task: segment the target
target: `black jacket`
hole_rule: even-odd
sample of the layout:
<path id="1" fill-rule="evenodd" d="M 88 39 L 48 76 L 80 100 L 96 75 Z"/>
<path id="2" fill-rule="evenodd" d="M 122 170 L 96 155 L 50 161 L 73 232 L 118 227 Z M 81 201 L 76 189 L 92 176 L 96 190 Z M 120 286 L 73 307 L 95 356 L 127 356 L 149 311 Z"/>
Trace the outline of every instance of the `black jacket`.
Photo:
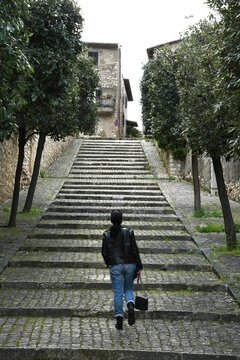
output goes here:
<path id="1" fill-rule="evenodd" d="M 110 230 L 105 231 L 103 234 L 102 251 L 102 255 L 107 266 L 114 265 L 130 263 L 136 263 L 136 271 L 140 270 L 143 268 L 139 253 L 134 234 L 134 231 L 130 228 L 121 227 L 120 231 L 113 238 L 110 234 Z"/>

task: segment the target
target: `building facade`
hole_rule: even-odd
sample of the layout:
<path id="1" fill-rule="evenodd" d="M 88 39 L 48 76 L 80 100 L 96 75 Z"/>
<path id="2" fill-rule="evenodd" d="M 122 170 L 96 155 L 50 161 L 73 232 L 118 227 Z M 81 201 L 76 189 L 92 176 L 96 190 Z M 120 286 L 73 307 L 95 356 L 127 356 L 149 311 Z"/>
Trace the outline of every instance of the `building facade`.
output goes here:
<path id="1" fill-rule="evenodd" d="M 147 51 L 148 58 L 149 60 L 153 59 L 155 54 L 157 50 L 162 48 L 163 47 L 167 46 L 171 48 L 174 51 L 181 43 L 181 39 L 176 40 L 172 41 L 165 43 L 163 43 L 149 48 L 148 47 L 146 51 Z"/>
<path id="2" fill-rule="evenodd" d="M 99 87 L 96 92 L 96 101 L 98 105 L 98 115 L 99 119 L 96 131 L 96 135 L 106 138 L 123 138 L 126 134 L 126 127 L 127 115 L 128 101 L 133 101 L 130 83 L 128 79 L 123 79 L 121 68 L 121 49 L 119 44 L 111 43 L 97 43 L 87 42 L 85 44 L 89 57 L 91 57 L 94 63 L 98 68 L 100 80 Z"/>

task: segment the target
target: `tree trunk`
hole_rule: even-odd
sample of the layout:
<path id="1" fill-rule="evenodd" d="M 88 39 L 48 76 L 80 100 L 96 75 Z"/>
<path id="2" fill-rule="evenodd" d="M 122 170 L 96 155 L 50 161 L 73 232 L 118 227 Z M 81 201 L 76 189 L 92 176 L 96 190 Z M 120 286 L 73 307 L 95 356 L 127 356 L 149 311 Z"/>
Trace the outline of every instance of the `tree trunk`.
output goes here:
<path id="1" fill-rule="evenodd" d="M 223 213 L 225 230 L 227 243 L 227 247 L 229 250 L 234 249 L 235 249 L 237 245 L 236 234 L 234 223 L 231 210 L 229 201 L 226 189 L 223 175 L 223 171 L 221 162 L 220 157 L 215 157 L 213 158 L 212 158 L 214 170 L 215 172 L 218 189 L 219 196 Z"/>
<path id="2" fill-rule="evenodd" d="M 192 172 L 193 178 L 194 196 L 194 210 L 196 211 L 201 210 L 201 200 L 200 185 L 198 167 L 198 159 L 197 155 L 192 154 Z"/>
<path id="3" fill-rule="evenodd" d="M 39 173 L 41 160 L 45 142 L 46 138 L 46 134 L 40 133 L 36 155 L 34 165 L 33 171 L 29 188 L 23 211 L 26 212 L 30 211 L 32 206 L 33 200 L 34 195 L 37 183 L 37 181 Z"/>
<path id="4" fill-rule="evenodd" d="M 19 197 L 21 182 L 22 169 L 23 165 L 24 157 L 24 149 L 26 142 L 26 132 L 27 134 L 25 127 L 20 127 L 19 129 L 18 150 L 18 158 L 15 176 L 15 181 L 14 186 L 13 197 L 12 201 L 11 212 L 8 224 L 8 227 L 15 227 L 16 225 L 16 219 L 18 207 Z"/>

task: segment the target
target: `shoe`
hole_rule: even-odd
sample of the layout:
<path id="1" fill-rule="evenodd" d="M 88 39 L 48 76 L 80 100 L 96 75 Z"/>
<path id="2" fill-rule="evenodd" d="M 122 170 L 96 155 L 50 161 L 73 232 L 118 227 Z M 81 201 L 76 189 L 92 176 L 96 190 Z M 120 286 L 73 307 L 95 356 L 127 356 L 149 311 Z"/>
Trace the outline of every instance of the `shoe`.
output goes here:
<path id="1" fill-rule="evenodd" d="M 119 316 L 116 317 L 117 321 L 117 322 L 115 326 L 117 330 L 122 330 L 123 328 L 123 317 Z"/>
<path id="2" fill-rule="evenodd" d="M 135 321 L 134 307 L 134 303 L 131 301 L 127 304 L 128 310 L 128 323 L 130 326 L 134 325 Z"/>

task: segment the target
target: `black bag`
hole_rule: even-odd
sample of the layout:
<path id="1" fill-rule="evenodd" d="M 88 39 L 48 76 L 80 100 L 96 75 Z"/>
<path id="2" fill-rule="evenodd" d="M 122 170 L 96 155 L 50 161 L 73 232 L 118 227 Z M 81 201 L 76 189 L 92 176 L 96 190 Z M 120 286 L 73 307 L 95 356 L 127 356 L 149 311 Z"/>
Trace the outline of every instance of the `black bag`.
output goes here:
<path id="1" fill-rule="evenodd" d="M 148 298 L 146 297 L 138 296 L 136 292 L 135 303 L 135 309 L 137 309 L 143 311 L 147 311 L 148 309 Z M 137 279 L 137 284 L 141 283 L 142 289 L 143 287 L 143 283 L 140 275 Z"/>
<path id="2" fill-rule="evenodd" d="M 135 308 L 139 310 L 144 311 L 148 310 L 148 298 L 145 298 L 140 296 L 136 296 L 135 299 Z"/>

